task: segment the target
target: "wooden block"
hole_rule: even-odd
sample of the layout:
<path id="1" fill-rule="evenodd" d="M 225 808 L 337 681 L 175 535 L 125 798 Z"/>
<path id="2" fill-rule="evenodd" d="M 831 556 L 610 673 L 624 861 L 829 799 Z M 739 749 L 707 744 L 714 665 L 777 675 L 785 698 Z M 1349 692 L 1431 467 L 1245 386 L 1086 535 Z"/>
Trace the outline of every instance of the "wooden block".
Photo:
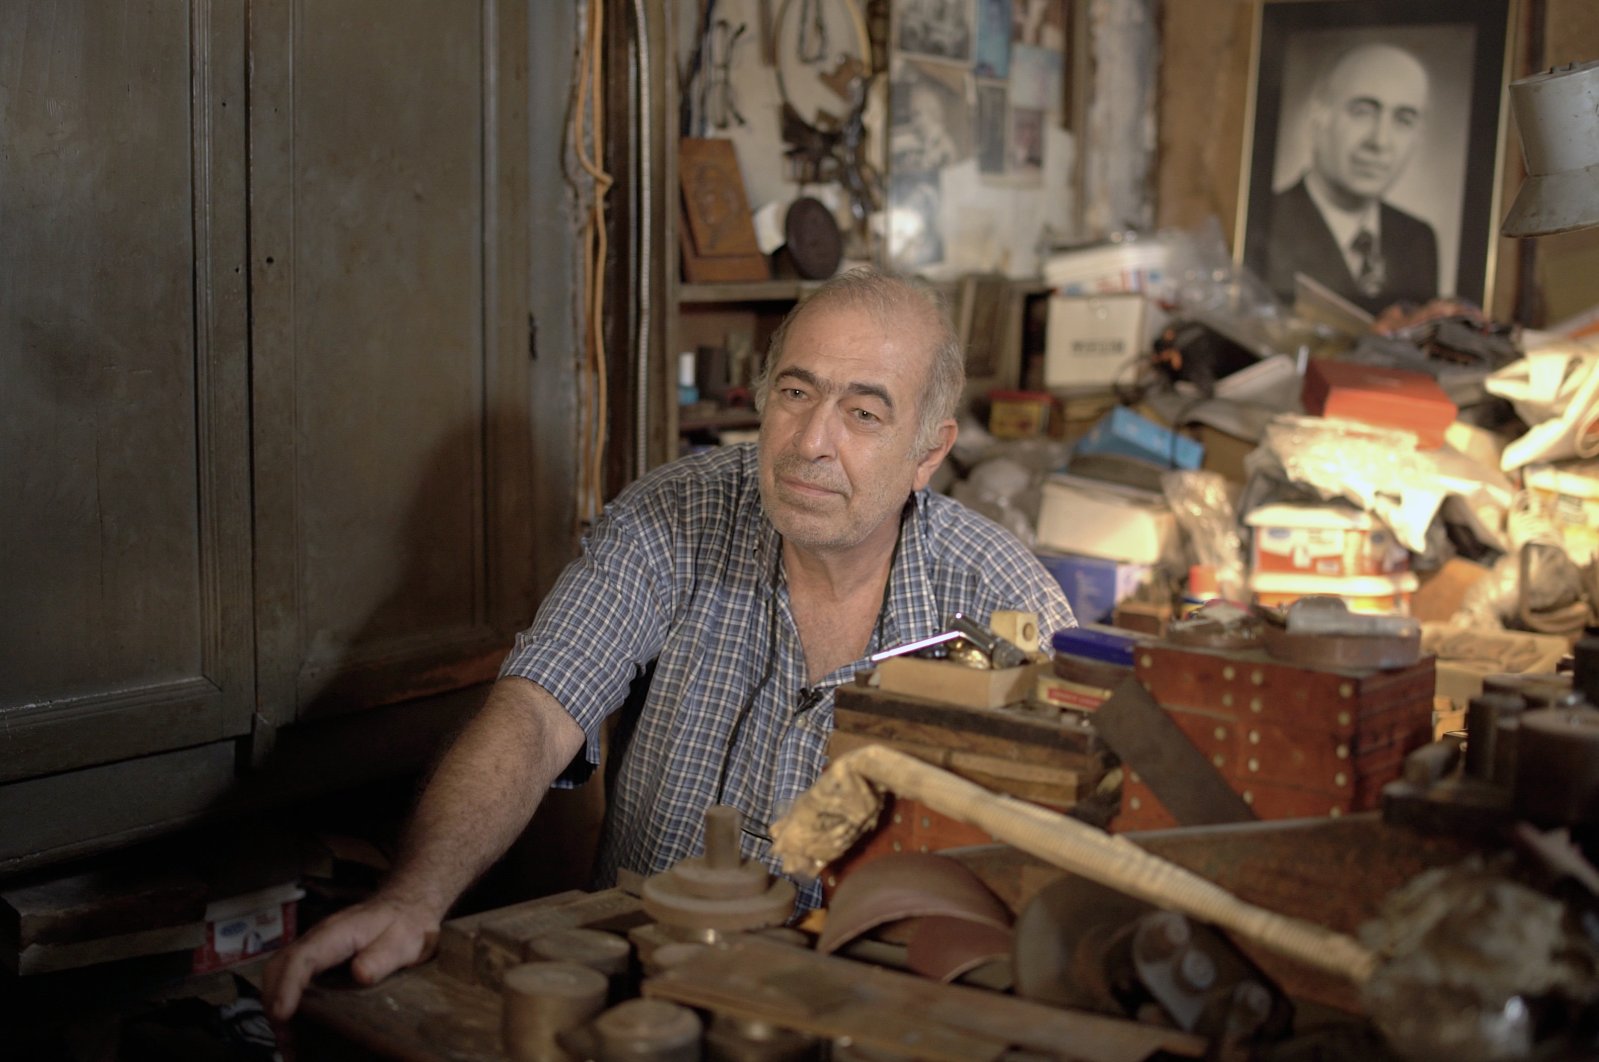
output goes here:
<path id="1" fill-rule="evenodd" d="M 1040 636 L 1036 614 L 1030 611 L 1012 610 L 999 610 L 991 614 L 989 626 L 996 633 L 1029 654 L 1036 654 L 1040 652 Z"/>
<path id="2" fill-rule="evenodd" d="M 204 942 L 204 922 L 208 888 L 200 877 L 178 872 L 152 873 L 97 871 L 9 889 L 0 894 L 0 937 L 5 965 L 14 972 L 23 974 L 65 969 L 116 959 L 193 948 Z"/>
<path id="3" fill-rule="evenodd" d="M 884 1052 L 899 1057 L 960 1060 L 997 1058 L 1014 1049 L 1057 1056 L 1063 1044 L 1073 1045 L 1073 1056 L 1110 1058 L 1203 1057 L 1206 1046 L 1204 1039 L 1174 1030 L 1049 1006 L 978 988 L 944 984 L 921 977 L 744 935 L 644 982 L 644 995 L 827 1037 L 847 1037 L 873 1053 Z"/>
<path id="4" fill-rule="evenodd" d="M 471 984 L 476 982 L 473 966 L 476 938 L 481 928 L 486 922 L 511 917 L 521 912 L 569 903 L 585 895 L 577 889 L 563 892 L 527 901 L 523 903 L 484 911 L 446 921 L 441 928 L 435 957 L 442 972 Z"/>
<path id="5" fill-rule="evenodd" d="M 877 685 L 885 692 L 903 694 L 973 708 L 996 708 L 1025 701 L 1031 695 L 1038 671 L 1037 665 L 998 669 L 978 669 L 947 661 L 901 656 L 882 660 L 875 672 Z"/>
<path id="6" fill-rule="evenodd" d="M 8 950 L 6 954 L 6 967 L 14 974 L 25 976 L 70 970 L 124 959 L 177 952 L 191 952 L 207 942 L 204 922 L 198 923 L 160 927 L 77 942 L 29 945 L 14 953 Z"/>
<path id="7" fill-rule="evenodd" d="M 764 256 L 738 255 L 705 256 L 698 252 L 685 226 L 679 226 L 684 281 L 694 284 L 742 283 L 770 280 L 768 262 Z"/>
<path id="8" fill-rule="evenodd" d="M 829 757 L 836 758 L 856 748 L 871 745 L 883 745 L 916 757 L 991 790 L 1063 810 L 1075 805 L 1082 782 L 1082 773 L 1070 768 L 960 750 L 941 745 L 882 739 L 865 735 L 835 730 L 830 737 L 828 747 Z"/>
<path id="9" fill-rule="evenodd" d="M 762 281 L 770 279 L 769 263 L 758 247 L 745 187 L 732 141 L 724 139 L 685 138 L 679 141 L 679 169 L 684 219 L 680 238 L 685 279 L 691 283 Z"/>
<path id="10" fill-rule="evenodd" d="M 640 899 L 617 888 L 600 892 L 580 894 L 578 898 L 566 903 L 538 907 L 507 909 L 479 923 L 473 949 L 473 971 L 476 983 L 496 989 L 500 987 L 505 969 L 530 960 L 529 943 L 538 937 L 560 929 L 591 928 L 622 931 L 647 921 Z"/>
<path id="11" fill-rule="evenodd" d="M 1076 726 L 1066 727 L 1041 721 L 1035 726 L 1032 721 L 1038 717 L 1016 712 L 1013 730 L 1024 727 L 1037 730 L 1036 734 L 997 733 L 949 721 L 909 718 L 839 707 L 835 703 L 835 732 L 875 739 L 885 743 L 948 749 L 960 748 L 1017 761 L 1080 767 L 1094 740 L 1093 735 Z M 860 703 L 851 697 L 847 703 Z"/>

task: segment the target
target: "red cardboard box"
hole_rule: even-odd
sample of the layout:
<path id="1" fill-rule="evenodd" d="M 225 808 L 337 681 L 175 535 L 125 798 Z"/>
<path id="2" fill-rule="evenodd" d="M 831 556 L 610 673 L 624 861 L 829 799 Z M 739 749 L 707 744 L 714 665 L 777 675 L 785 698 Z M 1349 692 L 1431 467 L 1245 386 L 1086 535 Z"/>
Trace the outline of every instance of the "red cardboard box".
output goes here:
<path id="1" fill-rule="evenodd" d="M 1458 410 L 1433 377 L 1423 373 L 1328 359 L 1312 359 L 1306 370 L 1301 400 L 1308 414 L 1339 418 L 1414 432 L 1422 449 L 1433 449 L 1443 445 L 1445 429 L 1455 420 Z"/>
<path id="2" fill-rule="evenodd" d="M 1351 577 L 1395 574 L 1409 570 L 1409 554 L 1380 520 L 1366 512 L 1336 505 L 1271 504 L 1251 510 L 1244 520 L 1251 529 L 1251 573 Z"/>

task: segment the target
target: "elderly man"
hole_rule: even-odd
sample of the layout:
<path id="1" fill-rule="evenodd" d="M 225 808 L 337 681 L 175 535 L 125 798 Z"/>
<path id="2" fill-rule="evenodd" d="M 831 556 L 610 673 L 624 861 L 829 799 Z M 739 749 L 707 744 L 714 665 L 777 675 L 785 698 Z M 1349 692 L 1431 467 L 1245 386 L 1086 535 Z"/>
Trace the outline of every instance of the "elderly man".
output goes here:
<path id="1" fill-rule="evenodd" d="M 453 901 L 515 840 L 549 785 L 580 781 L 597 764 L 601 720 L 626 704 L 611 752 L 618 765 L 610 791 L 595 883 L 607 884 L 619 868 L 654 873 L 701 849 L 704 809 L 723 802 L 744 812 L 746 855 L 770 860 L 765 827 L 820 774 L 832 720 L 832 694 L 878 650 L 940 630 L 946 613 L 1018 608 L 1037 612 L 1044 637 L 1075 622 L 1057 584 L 1011 535 L 926 486 L 957 436 L 953 416 L 963 385 L 963 353 L 935 296 L 899 278 L 860 270 L 826 284 L 790 314 L 774 336 L 756 392 L 763 411 L 759 443 L 713 451 L 657 469 L 624 491 L 595 525 L 528 630 L 518 638 L 483 708 L 448 751 L 422 796 L 394 873 L 374 898 L 327 919 L 271 963 L 264 978 L 270 1013 L 281 1021 L 292 1013 L 310 976 L 351 958 L 354 978 L 367 984 L 422 959 Z"/>
<path id="2" fill-rule="evenodd" d="M 1303 272 L 1373 313 L 1399 300 L 1425 301 L 1438 293 L 1437 239 L 1429 224 L 1386 203 L 1382 199 L 1402 173 L 1415 147 L 1428 102 L 1429 76 L 1419 61 L 1405 50 L 1388 44 L 1363 44 L 1343 54 L 1328 69 L 1313 92 L 1308 117 L 1312 163 L 1296 184 L 1272 198 L 1265 267 L 1266 282 L 1284 299 L 1293 299 L 1295 273 Z"/>

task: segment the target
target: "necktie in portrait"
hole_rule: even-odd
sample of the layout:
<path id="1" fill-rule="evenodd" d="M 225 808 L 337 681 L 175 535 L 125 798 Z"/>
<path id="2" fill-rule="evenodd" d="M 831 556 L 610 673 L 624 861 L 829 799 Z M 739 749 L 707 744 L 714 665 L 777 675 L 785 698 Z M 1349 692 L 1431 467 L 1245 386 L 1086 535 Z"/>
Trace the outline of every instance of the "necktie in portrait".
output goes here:
<path id="1" fill-rule="evenodd" d="M 1375 237 L 1369 229 L 1361 229 L 1351 243 L 1350 247 L 1356 256 L 1358 265 L 1355 276 L 1357 285 L 1361 292 L 1368 296 L 1375 296 L 1382 288 L 1385 281 L 1385 266 Z"/>

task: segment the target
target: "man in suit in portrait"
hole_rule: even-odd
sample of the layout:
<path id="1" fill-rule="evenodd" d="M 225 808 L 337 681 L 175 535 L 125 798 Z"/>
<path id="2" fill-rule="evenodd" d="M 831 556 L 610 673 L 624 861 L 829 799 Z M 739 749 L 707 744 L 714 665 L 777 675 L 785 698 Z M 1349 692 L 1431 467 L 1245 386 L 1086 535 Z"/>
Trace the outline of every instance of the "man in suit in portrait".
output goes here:
<path id="1" fill-rule="evenodd" d="M 1406 50 L 1387 44 L 1373 43 L 1358 46 L 1337 57 L 1318 82 L 1308 105 L 1307 119 L 1312 161 L 1295 185 L 1273 196 L 1267 233 L 1265 280 L 1282 298 L 1293 301 L 1295 273 L 1305 273 L 1351 301 L 1374 313 L 1399 300 L 1425 301 L 1439 293 L 1437 242 L 1432 226 L 1382 200 L 1401 174 L 1415 147 L 1428 104 L 1429 76 L 1420 62 Z"/>

